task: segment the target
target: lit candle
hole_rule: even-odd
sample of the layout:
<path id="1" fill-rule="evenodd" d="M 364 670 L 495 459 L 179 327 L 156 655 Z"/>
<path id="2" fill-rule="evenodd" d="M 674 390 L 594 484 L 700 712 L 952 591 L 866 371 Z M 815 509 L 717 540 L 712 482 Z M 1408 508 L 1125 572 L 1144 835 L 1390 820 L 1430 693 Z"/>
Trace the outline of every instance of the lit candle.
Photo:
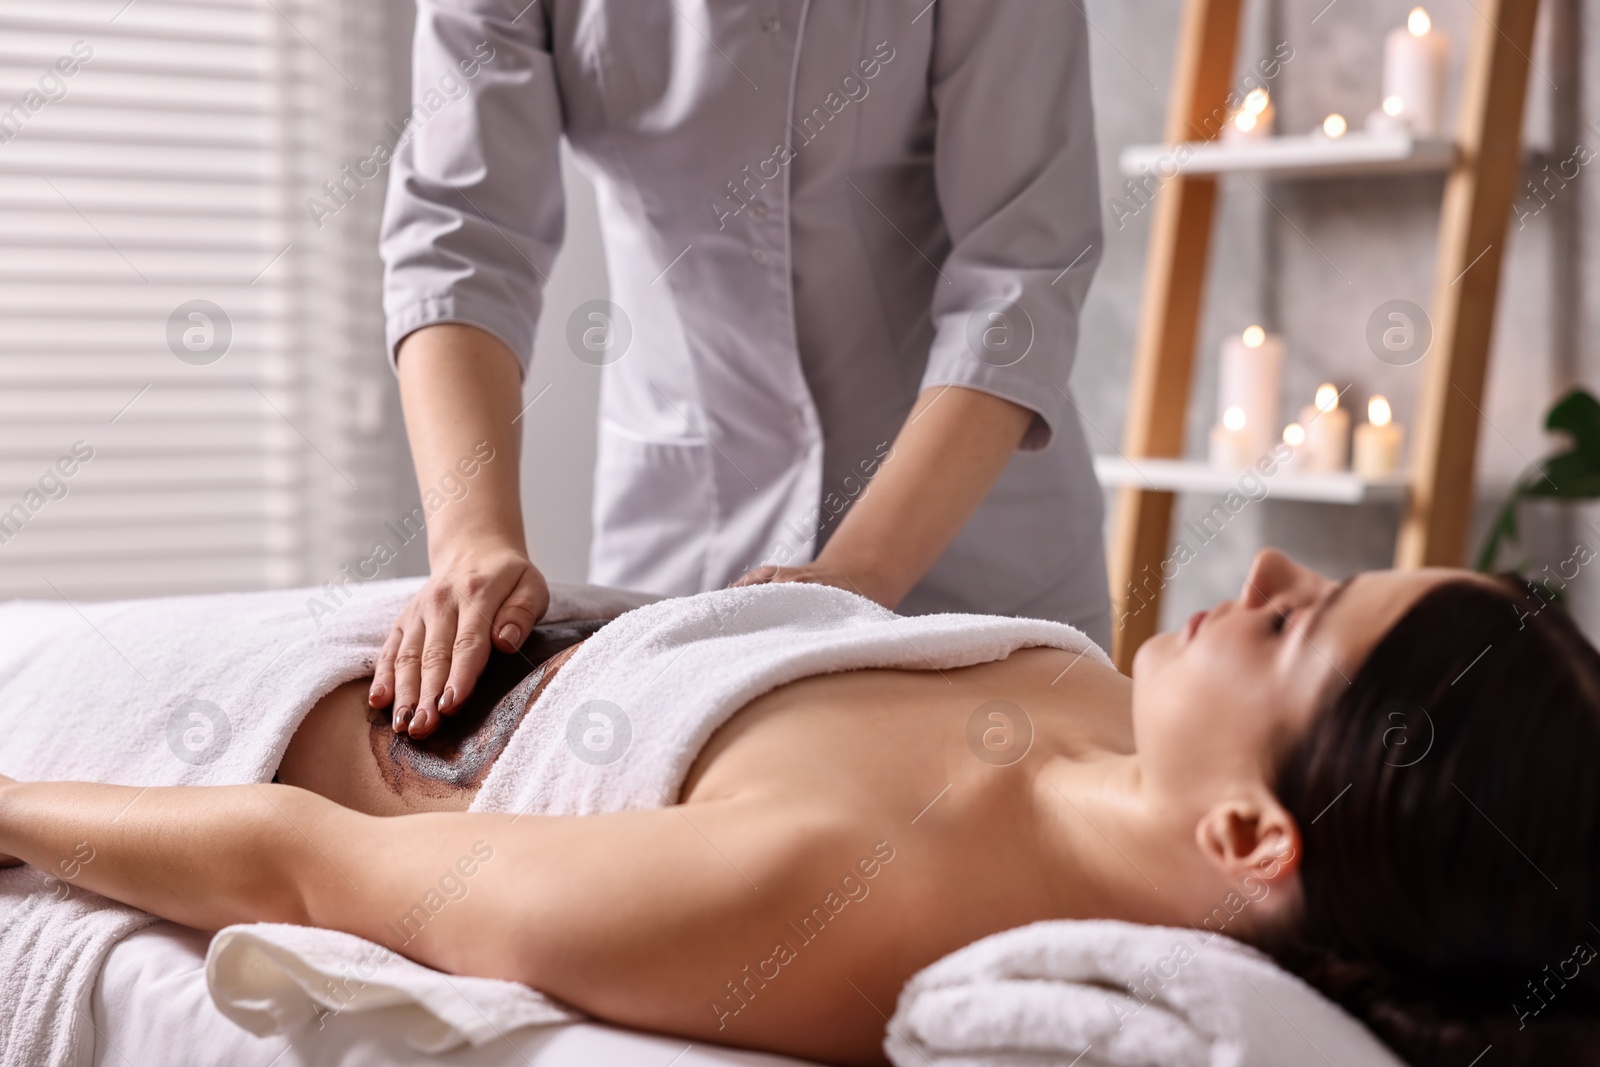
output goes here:
<path id="1" fill-rule="evenodd" d="M 1422 7 L 1414 7 L 1409 14 L 1406 26 L 1393 29 L 1386 38 L 1385 51 L 1382 110 L 1386 116 L 1399 120 L 1418 136 L 1438 136 L 1442 130 L 1445 83 L 1449 57 L 1448 41 L 1443 35 L 1433 30 L 1430 17 Z"/>
<path id="2" fill-rule="evenodd" d="M 1249 432 L 1246 413 L 1240 407 L 1230 407 L 1224 413 L 1220 423 L 1212 427 L 1210 434 L 1209 462 L 1214 466 L 1229 469 L 1240 469 L 1250 466 L 1258 456 L 1252 449 L 1252 436 Z"/>
<path id="3" fill-rule="evenodd" d="M 1292 450 L 1289 459 L 1281 464 L 1281 470 L 1291 473 L 1302 472 L 1306 469 L 1308 461 L 1308 451 L 1305 447 L 1307 437 L 1305 429 L 1301 423 L 1294 422 L 1287 425 L 1282 434 L 1282 442 Z"/>
<path id="4" fill-rule="evenodd" d="M 1383 396 L 1373 396 L 1368 405 L 1368 422 L 1356 427 L 1354 436 L 1353 459 L 1354 471 L 1365 478 L 1379 477 L 1395 473 L 1399 468 L 1404 428 L 1393 422 L 1391 406 Z"/>
<path id="5" fill-rule="evenodd" d="M 1403 109 L 1403 101 L 1397 96 L 1385 97 L 1379 108 L 1373 110 L 1366 119 L 1365 128 L 1367 133 L 1373 135 L 1400 135 L 1411 136 L 1412 132 L 1405 119 L 1401 118 L 1400 114 Z"/>
<path id="6" fill-rule="evenodd" d="M 1348 123 L 1342 114 L 1332 113 L 1325 118 L 1320 127 L 1320 133 L 1328 139 L 1332 140 L 1342 138 L 1348 130 Z"/>
<path id="7" fill-rule="evenodd" d="M 1302 409 L 1300 420 L 1305 429 L 1306 439 L 1307 465 L 1310 470 L 1318 472 L 1332 472 L 1346 470 L 1349 461 L 1350 417 L 1346 410 L 1338 406 L 1339 391 L 1332 384 L 1324 384 L 1317 389 L 1314 405 Z"/>
<path id="8" fill-rule="evenodd" d="M 1278 424 L 1284 343 L 1280 336 L 1270 334 L 1258 325 L 1252 325 L 1239 334 L 1226 337 L 1222 343 L 1218 383 L 1218 410 L 1224 417 L 1229 409 L 1238 408 L 1244 413 L 1244 427 L 1251 456 L 1250 462 L 1268 453 L 1274 443 L 1271 427 Z"/>
<path id="9" fill-rule="evenodd" d="M 1263 139 L 1271 135 L 1275 112 L 1275 108 L 1268 92 L 1260 87 L 1247 93 L 1240 107 L 1230 118 L 1222 133 L 1223 141 Z"/>

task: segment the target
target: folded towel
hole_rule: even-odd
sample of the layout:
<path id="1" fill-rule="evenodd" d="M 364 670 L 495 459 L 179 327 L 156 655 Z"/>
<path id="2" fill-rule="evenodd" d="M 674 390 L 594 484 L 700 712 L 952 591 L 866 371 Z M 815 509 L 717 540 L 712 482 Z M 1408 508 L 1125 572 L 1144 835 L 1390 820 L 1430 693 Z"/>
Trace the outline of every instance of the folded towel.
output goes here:
<path id="1" fill-rule="evenodd" d="M 895 1067 L 1019 1067 L 1044 1064 L 1072 1064 L 1078 1067 L 1294 1067 L 1323 1062 L 1366 1067 L 1404 1067 L 1401 1061 L 1359 1022 L 1264 955 L 1228 937 L 1210 931 L 1147 926 L 1111 921 L 1059 921 L 1037 923 L 984 938 L 923 969 L 903 989 L 884 1046 Z"/>
<path id="2" fill-rule="evenodd" d="M 253 924 L 228 927 L 214 936 L 207 958 L 207 983 L 220 1010 L 246 1030 L 258 1034 L 292 1032 L 312 1024 L 320 1029 L 329 1015 L 398 1007 L 392 1015 L 401 1038 L 420 1051 L 438 1054 L 464 1042 L 479 1047 L 523 1026 L 567 1023 L 582 1017 L 519 983 L 484 978 L 453 976 L 425 967 L 353 935 L 317 928 L 272 924 Z"/>
<path id="3" fill-rule="evenodd" d="M 133 785 L 235 784 L 270 780 L 297 725 L 316 700 L 339 685 L 367 674 L 396 615 L 423 579 L 411 578 L 312 589 L 88 604 L 12 601 L 0 608 L 0 772 L 21 779 L 70 779 Z M 112 943 L 154 919 L 72 885 L 78 864 L 92 861 L 92 841 L 51 871 L 17 868 L 0 871 L 0 1064 L 65 1067 L 94 1035 L 88 1019 L 79 1012 Z M 648 596 L 551 582 L 552 608 L 546 621 L 614 615 L 654 599 Z"/>

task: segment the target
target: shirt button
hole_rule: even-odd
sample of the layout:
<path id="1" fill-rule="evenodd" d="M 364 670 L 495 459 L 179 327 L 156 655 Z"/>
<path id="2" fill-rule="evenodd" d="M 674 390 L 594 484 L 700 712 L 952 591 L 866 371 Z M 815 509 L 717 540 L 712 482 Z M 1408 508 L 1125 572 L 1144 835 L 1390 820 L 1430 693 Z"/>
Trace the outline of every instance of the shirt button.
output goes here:
<path id="1" fill-rule="evenodd" d="M 776 15 L 768 15 L 761 18 L 760 24 L 762 31 L 768 33 L 776 32 L 781 26 L 781 19 Z"/>
<path id="2" fill-rule="evenodd" d="M 751 256 L 754 261 L 759 264 L 764 264 L 768 262 L 769 257 L 767 252 L 761 248 L 754 248 L 751 252 Z"/>

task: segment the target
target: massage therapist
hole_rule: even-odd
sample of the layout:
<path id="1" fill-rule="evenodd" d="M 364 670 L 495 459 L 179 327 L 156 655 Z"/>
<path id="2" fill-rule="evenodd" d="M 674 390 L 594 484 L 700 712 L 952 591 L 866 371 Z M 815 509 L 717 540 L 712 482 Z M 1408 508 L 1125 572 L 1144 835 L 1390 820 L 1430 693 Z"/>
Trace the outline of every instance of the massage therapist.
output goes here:
<path id="1" fill-rule="evenodd" d="M 589 581 L 664 594 L 688 594 L 737 582 L 806 581 L 841 586 L 908 614 L 947 611 L 1026 615 L 1071 622 L 1105 645 L 1110 629 L 1099 490 L 1069 386 L 1082 303 L 1102 250 L 1086 26 L 1079 4 L 1000 0 L 418 0 L 413 89 L 419 98 L 468 74 L 469 94 L 416 129 L 394 158 L 382 235 L 388 334 L 419 483 L 433 486 L 485 438 L 503 460 L 483 467 L 473 493 L 429 520 L 430 578 L 397 621 L 376 669 L 371 698 L 423 736 L 467 696 L 493 647 L 516 650 L 548 604 L 547 586 L 524 543 L 517 464 L 522 377 L 530 361 L 545 281 L 564 235 L 564 203 L 557 145 L 563 134 L 597 189 L 612 299 L 579 306 L 566 328 L 574 354 L 604 367 Z"/>

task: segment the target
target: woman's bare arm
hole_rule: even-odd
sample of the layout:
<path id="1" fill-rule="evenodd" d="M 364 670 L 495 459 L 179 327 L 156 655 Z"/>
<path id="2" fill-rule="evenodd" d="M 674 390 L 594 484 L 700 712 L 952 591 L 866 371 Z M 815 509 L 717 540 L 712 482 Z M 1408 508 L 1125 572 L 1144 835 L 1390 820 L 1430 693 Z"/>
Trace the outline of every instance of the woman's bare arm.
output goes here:
<path id="1" fill-rule="evenodd" d="M 618 874 L 642 852 L 662 865 L 683 866 L 670 832 L 655 840 L 641 830 L 661 813 L 579 820 L 468 813 L 428 814 L 387 818 L 362 815 L 299 788 L 272 784 L 217 787 L 138 788 L 80 783 L 14 783 L 0 787 L 0 849 L 42 869 L 57 871 L 63 858 L 79 856 L 72 883 L 188 926 L 209 930 L 240 922 L 266 921 L 322 926 L 358 934 L 441 970 L 528 981 L 551 977 L 541 959 L 564 948 L 554 931 L 572 925 L 586 905 L 566 888 L 602 873 Z M 544 916 L 549 933 L 530 929 L 522 945 L 504 935 Z M 650 908 L 666 902 L 644 899 Z"/>
<path id="2" fill-rule="evenodd" d="M 865 922 L 807 954 L 807 965 L 738 1017 L 718 1013 L 716 1001 L 737 1005 L 727 990 L 789 934 L 783 920 L 804 916 L 871 845 L 869 832 L 804 816 L 756 814 L 735 800 L 577 818 L 444 812 L 384 818 L 359 814 L 302 789 L 274 784 L 216 787 L 137 788 L 76 783 L 4 783 L 0 785 L 0 850 L 81 887 L 206 931 L 239 922 L 268 921 L 320 926 L 356 934 L 442 971 L 522 981 L 606 1020 L 703 1039 L 844 1060 L 874 1059 L 882 1020 L 869 1012 L 824 1032 L 816 1024 L 828 1012 L 860 1014 L 859 996 L 823 965 L 830 956 L 849 957 L 859 986 L 877 949 L 877 931 Z"/>

